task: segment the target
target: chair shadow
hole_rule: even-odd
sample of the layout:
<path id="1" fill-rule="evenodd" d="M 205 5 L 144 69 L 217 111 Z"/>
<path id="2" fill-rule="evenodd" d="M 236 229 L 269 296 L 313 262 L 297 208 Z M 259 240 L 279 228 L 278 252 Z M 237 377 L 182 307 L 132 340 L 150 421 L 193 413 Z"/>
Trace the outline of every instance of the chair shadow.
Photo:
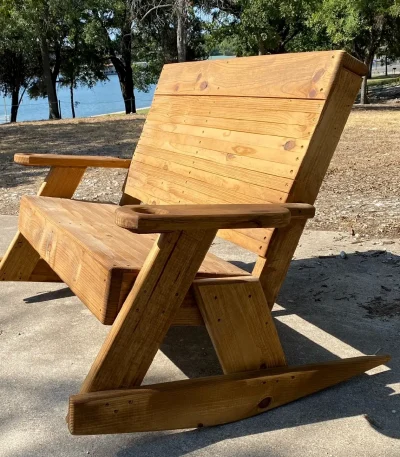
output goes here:
<path id="1" fill-rule="evenodd" d="M 67 287 L 53 291 L 49 291 L 41 293 L 38 294 L 30 297 L 24 298 L 23 301 L 28 304 L 45 302 L 51 300 L 66 298 L 73 297 L 75 294 Z"/>
<path id="2" fill-rule="evenodd" d="M 366 251 L 348 255 L 347 259 L 333 256 L 326 256 L 292 261 L 285 283 L 277 300 L 279 306 L 273 313 L 278 331 L 290 365 L 297 365 L 327 361 L 342 358 L 327 348 L 292 328 L 286 323 L 298 320 L 302 325 L 311 326 L 336 341 L 341 351 L 355 350 L 364 354 L 391 353 L 392 359 L 388 365 L 391 369 L 372 375 L 363 375 L 260 416 L 232 424 L 206 429 L 182 432 L 192 438 L 185 441 L 185 446 L 192 446 L 187 452 L 194 451 L 198 442 L 203 447 L 225 439 L 237 437 L 360 415 L 379 433 L 394 438 L 400 439 L 400 395 L 389 386 L 400 383 L 400 352 L 393 337 L 399 334 L 396 330 L 400 317 L 400 288 L 396 288 L 395 273 L 400 266 L 400 257 L 392 254 L 388 257 L 384 251 Z M 161 349 L 188 378 L 221 374 L 219 363 L 206 329 L 199 327 L 175 327 L 170 329 Z M 231 262 L 247 271 L 252 271 L 254 263 Z M 118 457 L 127 457 L 131 455 L 128 448 L 118 453 Z M 173 438 L 168 436 L 158 437 L 161 444 Z M 132 450 L 137 449 L 138 443 L 136 439 L 132 442 Z M 180 452 L 169 457 L 179 456 Z"/>
<path id="3" fill-rule="evenodd" d="M 391 369 L 372 375 L 361 375 L 343 383 L 258 416 L 222 426 L 169 433 L 159 432 L 135 435 L 114 455 L 121 457 L 147 454 L 150 445 L 152 449 L 166 447 L 169 457 L 178 457 L 225 440 L 360 415 L 377 433 L 396 439 L 400 439 L 400 395 L 395 390 L 395 385 L 400 383 L 400 352 L 395 338 L 398 334 L 400 314 L 400 292 L 397 281 L 400 264 L 400 257 L 393 254 L 389 256 L 384 251 L 367 251 L 349 254 L 346 260 L 333 256 L 325 256 L 292 261 L 287 277 L 277 301 L 279 305 L 273 312 L 277 328 L 290 365 L 297 365 L 334 360 L 348 355 L 339 354 L 329 342 L 325 345 L 306 334 L 299 333 L 291 324 L 297 320 L 301 325 L 310 326 L 337 343 L 340 349 L 349 348 L 365 354 L 391 353 L 392 359 L 387 366 Z M 221 374 L 219 363 L 206 329 L 202 327 L 171 327 L 160 349 L 184 374 L 190 378 Z M 69 288 L 48 292 L 26 299 L 27 304 L 73 295 Z M 251 271 L 254 263 L 231 262 L 247 271 Z"/>

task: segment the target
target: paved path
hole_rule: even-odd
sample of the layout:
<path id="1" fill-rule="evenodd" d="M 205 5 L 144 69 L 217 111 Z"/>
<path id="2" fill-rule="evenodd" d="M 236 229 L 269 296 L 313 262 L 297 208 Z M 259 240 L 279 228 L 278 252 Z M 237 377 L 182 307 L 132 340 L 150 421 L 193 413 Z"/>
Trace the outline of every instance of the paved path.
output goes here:
<path id="1" fill-rule="evenodd" d="M 307 232 L 303 238 L 274 311 L 278 328 L 290 363 L 305 363 L 379 352 L 392 354 L 393 359 L 388 366 L 320 393 L 257 417 L 228 425 L 206 429 L 105 436 L 74 437 L 69 434 L 64 420 L 69 395 L 77 391 L 107 332 L 107 328 L 98 323 L 64 285 L 44 284 L 0 283 L 0 457 L 71 457 L 80 456 L 113 457 L 177 457 L 181 456 L 272 457 L 359 457 L 396 457 L 400 455 L 400 289 L 400 243 L 376 241 L 354 244 L 354 238 L 333 232 Z M 146 379 L 146 383 L 212 374 L 218 369 L 212 347 L 202 328 L 176 328 L 170 332 Z M 218 241 L 212 248 L 226 259 L 251 267 L 252 256 Z M 0 216 L 0 252 L 4 252 L 16 228 L 16 217 Z M 338 257 L 341 250 L 347 251 L 347 260 Z"/>

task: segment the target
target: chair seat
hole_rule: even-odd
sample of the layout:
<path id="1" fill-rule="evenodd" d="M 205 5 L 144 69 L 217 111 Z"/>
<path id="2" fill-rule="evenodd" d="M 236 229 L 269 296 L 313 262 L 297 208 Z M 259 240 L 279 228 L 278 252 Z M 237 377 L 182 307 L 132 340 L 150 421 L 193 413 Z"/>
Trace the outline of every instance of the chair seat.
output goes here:
<path id="1" fill-rule="evenodd" d="M 46 197 L 38 197 L 24 196 L 21 201 L 19 228 L 21 232 L 40 255 L 83 302 L 104 324 L 111 324 L 117 315 L 157 236 L 136 234 L 115 225 L 115 211 L 118 205 L 78 201 Z M 215 277 L 246 276 L 250 274 L 210 253 L 208 253 L 198 272 L 198 277 Z"/>

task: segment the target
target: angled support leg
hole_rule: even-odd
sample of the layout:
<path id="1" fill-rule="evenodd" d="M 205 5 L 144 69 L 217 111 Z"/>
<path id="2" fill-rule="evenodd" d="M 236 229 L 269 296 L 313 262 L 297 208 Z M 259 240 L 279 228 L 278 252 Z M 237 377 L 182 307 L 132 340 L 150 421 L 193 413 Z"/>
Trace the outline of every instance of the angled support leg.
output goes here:
<path id="1" fill-rule="evenodd" d="M 70 396 L 69 415 L 69 428 L 71 433 L 77 435 L 138 432 L 202 427 L 228 423 L 256 415 L 329 387 L 386 362 L 391 358 L 388 356 L 366 356 L 319 364 L 294 367 L 284 367 L 218 376 L 178 381 L 140 387 L 135 389 L 115 390 Z"/>
<path id="2" fill-rule="evenodd" d="M 41 261 L 39 256 L 22 234 L 18 231 L 5 254 L 0 263 L 0 281 L 24 281 L 41 280 L 53 282 L 58 278 L 47 264 L 45 264 Z M 51 168 L 38 193 L 39 196 L 48 196 L 62 198 L 71 198 L 80 182 L 86 169 L 85 167 L 79 167 L 75 168 L 67 167 L 55 167 Z"/>
<path id="3" fill-rule="evenodd" d="M 194 281 L 194 290 L 198 305 L 222 367 L 225 374 L 287 365 L 286 364 L 284 353 L 266 300 L 258 278 L 242 278 L 215 279 L 203 279 Z"/>
<path id="4" fill-rule="evenodd" d="M 133 287 L 115 321 L 81 389 L 81 393 L 132 387 L 140 385 L 180 306 L 183 301 L 204 258 L 216 234 L 216 230 L 200 230 L 198 231 L 184 231 L 161 234 L 148 255 Z"/>

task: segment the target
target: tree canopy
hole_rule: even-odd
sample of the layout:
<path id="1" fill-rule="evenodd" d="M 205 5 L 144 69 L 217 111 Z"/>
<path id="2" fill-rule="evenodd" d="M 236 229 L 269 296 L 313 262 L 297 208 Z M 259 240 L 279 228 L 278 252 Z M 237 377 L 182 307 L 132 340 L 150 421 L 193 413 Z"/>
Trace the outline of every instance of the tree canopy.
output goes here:
<path id="1" fill-rule="evenodd" d="M 31 97 L 46 97 L 49 105 L 49 118 L 60 118 L 57 95 L 57 83 L 69 87 L 73 114 L 75 109 L 74 91 L 80 84 L 91 87 L 98 82 L 106 79 L 106 68 L 112 63 L 118 76 L 126 113 L 136 112 L 135 89 L 146 90 L 156 81 L 164 63 L 203 59 L 222 53 L 239 56 L 344 48 L 370 66 L 375 55 L 384 55 L 394 59 L 400 55 L 399 33 L 400 29 L 400 0 L 254 0 L 131 0 L 0 0 L 0 92 L 12 98 L 12 120 L 15 121 L 22 96 L 26 93 Z"/>

